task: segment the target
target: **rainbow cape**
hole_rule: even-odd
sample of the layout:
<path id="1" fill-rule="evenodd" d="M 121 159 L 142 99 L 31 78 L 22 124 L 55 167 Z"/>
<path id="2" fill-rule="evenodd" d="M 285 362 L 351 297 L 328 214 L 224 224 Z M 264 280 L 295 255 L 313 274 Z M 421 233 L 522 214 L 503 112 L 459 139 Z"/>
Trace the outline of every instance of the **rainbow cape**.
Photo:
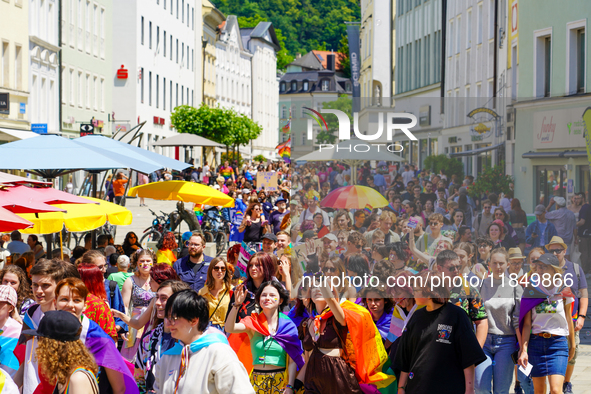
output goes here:
<path id="1" fill-rule="evenodd" d="M 379 332 L 368 310 L 361 306 L 347 300 L 341 303 L 345 316 L 350 338 L 355 354 L 355 368 L 356 376 L 362 389 L 366 393 L 377 392 L 377 389 L 394 388 L 396 383 L 396 379 L 394 375 L 389 375 L 384 372 L 388 367 L 388 356 L 385 349 Z M 314 319 L 316 320 L 324 320 L 334 315 L 330 309 L 328 309 Z M 374 385 L 376 389 L 370 387 Z"/>
<path id="2" fill-rule="evenodd" d="M 298 336 L 298 330 L 294 323 L 284 313 L 279 313 L 278 326 L 277 332 L 273 337 L 281 347 L 285 350 L 287 354 L 297 365 L 299 370 L 304 364 L 302 344 Z M 251 372 L 253 367 L 250 340 L 246 333 L 240 334 L 231 334 L 228 338 L 230 344 L 249 373 Z M 247 327 L 266 337 L 270 336 L 266 316 L 262 313 L 258 314 L 253 312 L 253 313 L 240 321 Z"/>
<path id="3" fill-rule="evenodd" d="M 520 302 L 519 327 L 520 332 L 522 332 L 526 314 L 547 299 L 550 295 L 541 288 L 529 284 L 524 290 L 522 298 Z M 571 315 L 574 305 L 574 297 L 575 297 L 570 288 L 566 287 L 560 290 L 560 293 L 564 298 L 571 299 Z"/>
<path id="4" fill-rule="evenodd" d="M 8 373 L 12 375 L 19 369 L 19 362 L 14 353 L 22 327 L 20 324 L 13 319 L 9 317 L 5 325 L 0 332 L 0 366 Z"/>
<path id="5" fill-rule="evenodd" d="M 116 371 L 122 374 L 124 379 L 126 389 L 126 393 L 139 394 L 139 389 L 135 381 L 133 374 L 133 365 L 127 363 L 123 358 L 117 349 L 116 344 L 111 337 L 106 334 L 98 324 L 84 316 L 82 323 L 82 330 L 80 338 L 87 348 L 93 355 L 98 366 Z"/>

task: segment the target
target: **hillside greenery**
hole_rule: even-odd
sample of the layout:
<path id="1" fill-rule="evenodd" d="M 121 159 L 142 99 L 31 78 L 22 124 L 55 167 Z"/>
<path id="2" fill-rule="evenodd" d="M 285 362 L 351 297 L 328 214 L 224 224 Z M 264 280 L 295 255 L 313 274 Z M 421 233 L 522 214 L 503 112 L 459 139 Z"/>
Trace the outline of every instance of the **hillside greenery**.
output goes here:
<path id="1" fill-rule="evenodd" d="M 304 54 L 312 50 L 332 50 L 342 52 L 348 57 L 348 46 L 346 36 L 346 21 L 360 21 L 360 9 L 359 2 L 355 0 L 212 0 L 216 7 L 226 15 L 236 15 L 241 28 L 255 27 L 261 21 L 268 21 L 272 22 L 282 49 L 278 55 L 278 69 L 284 69 L 295 57 L 297 53 Z"/>

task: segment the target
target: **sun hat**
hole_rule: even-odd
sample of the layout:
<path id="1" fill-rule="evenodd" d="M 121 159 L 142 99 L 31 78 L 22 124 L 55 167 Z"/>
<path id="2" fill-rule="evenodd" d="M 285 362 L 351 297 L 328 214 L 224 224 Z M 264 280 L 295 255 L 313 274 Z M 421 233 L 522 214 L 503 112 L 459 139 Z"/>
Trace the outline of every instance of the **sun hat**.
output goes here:
<path id="1" fill-rule="evenodd" d="M 525 256 L 523 256 L 520 248 L 511 248 L 508 250 L 509 258 L 510 259 L 525 259 Z"/>
<path id="2" fill-rule="evenodd" d="M 567 249 L 567 245 L 566 245 L 561 237 L 557 236 L 553 236 L 551 240 L 548 244 L 545 245 L 545 247 L 548 251 L 549 246 L 554 245 L 560 245 L 565 249 Z"/>

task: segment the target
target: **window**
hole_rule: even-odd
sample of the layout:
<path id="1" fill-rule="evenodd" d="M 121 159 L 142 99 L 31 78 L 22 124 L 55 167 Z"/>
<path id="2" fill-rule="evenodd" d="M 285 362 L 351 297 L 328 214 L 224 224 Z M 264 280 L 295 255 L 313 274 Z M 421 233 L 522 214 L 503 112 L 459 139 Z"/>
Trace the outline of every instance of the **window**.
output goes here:
<path id="1" fill-rule="evenodd" d="M 78 42 L 78 48 L 79 50 L 83 50 L 84 41 L 83 40 L 83 4 L 82 0 L 78 0 L 78 12 L 77 16 L 78 36 L 77 40 Z"/>
<path id="2" fill-rule="evenodd" d="M 94 76 L 93 79 L 94 92 L 93 97 L 93 107 L 95 111 L 98 110 L 98 97 L 99 91 L 98 80 L 97 76 Z"/>
<path id="3" fill-rule="evenodd" d="M 167 39 L 166 35 L 166 31 L 163 31 L 163 57 L 166 57 L 166 39 Z"/>
<path id="4" fill-rule="evenodd" d="M 184 9 L 184 0 L 182 0 L 181 7 L 181 22 L 184 23 L 185 14 Z"/>
<path id="5" fill-rule="evenodd" d="M 297 81 L 292 81 L 291 84 L 291 89 L 292 91 L 296 91 L 297 89 Z"/>
<path id="6" fill-rule="evenodd" d="M 152 23 L 150 20 L 149 25 L 149 29 L 148 33 L 149 37 L 149 49 L 152 49 Z"/>
<path id="7" fill-rule="evenodd" d="M 325 79 L 326 80 L 322 80 L 322 91 L 329 91 L 330 83 L 330 81 Z"/>
<path id="8" fill-rule="evenodd" d="M 176 40 L 176 62 L 178 65 L 179 61 L 179 42 L 177 38 Z"/>
<path id="9" fill-rule="evenodd" d="M 467 20 L 466 39 L 466 48 L 471 48 L 471 44 L 472 26 L 472 12 L 470 9 L 467 14 Z"/>
<path id="10" fill-rule="evenodd" d="M 174 82 L 170 81 L 169 92 L 170 98 L 169 96 L 169 101 L 171 109 L 173 109 L 173 83 Z"/>
<path id="11" fill-rule="evenodd" d="M 544 96 L 549 98 L 550 94 L 551 74 L 551 37 L 545 37 L 544 40 Z"/>
<path id="12" fill-rule="evenodd" d="M 187 5 L 187 27 L 190 27 L 189 14 L 190 7 L 188 3 Z"/>
<path id="13" fill-rule="evenodd" d="M 167 4 L 167 0 L 163 0 L 163 4 L 164 10 L 166 10 Z"/>
<path id="14" fill-rule="evenodd" d="M 156 75 L 156 81 L 155 79 L 156 87 L 156 101 L 155 99 L 156 108 L 159 108 L 159 75 Z"/>
<path id="15" fill-rule="evenodd" d="M 175 107 L 178 107 L 178 96 L 179 98 L 178 93 L 179 89 L 178 88 L 178 83 L 176 83 L 176 90 L 175 88 L 176 92 L 175 103 Z"/>
<path id="16" fill-rule="evenodd" d="M 91 107 L 91 76 L 88 72 L 86 75 L 86 87 L 85 85 L 86 93 L 86 105 L 87 109 L 90 109 Z"/>
<path id="17" fill-rule="evenodd" d="M 166 110 L 166 78 L 163 78 L 163 101 L 163 110 Z M 165 1 L 164 3 L 166 3 Z"/>
<path id="18" fill-rule="evenodd" d="M 100 108 L 101 112 L 105 112 L 105 79 L 103 78 L 101 78 L 100 85 Z"/>
<path id="19" fill-rule="evenodd" d="M 156 29 L 156 48 L 157 54 L 160 50 L 160 33 L 159 26 L 157 26 Z"/>
<path id="20" fill-rule="evenodd" d="M 152 72 L 149 72 L 148 83 L 148 105 L 151 106 L 152 104 Z"/>
<path id="21" fill-rule="evenodd" d="M 194 51 L 192 48 L 191 53 L 191 60 L 190 58 L 191 63 L 192 67 L 191 65 L 191 70 L 194 71 Z"/>
<path id="22" fill-rule="evenodd" d="M 22 46 L 18 45 L 15 45 L 15 68 L 14 72 L 15 78 L 15 85 L 14 85 L 17 90 L 22 90 L 23 86 L 22 65 Z"/>
<path id="23" fill-rule="evenodd" d="M 99 41 L 98 43 L 99 35 L 99 26 L 100 28 L 99 15 L 98 6 L 95 4 L 93 7 L 93 53 L 95 57 L 98 57 L 99 51 Z"/>
<path id="24" fill-rule="evenodd" d="M 576 61 L 577 73 L 576 72 L 577 80 L 577 92 L 582 94 L 585 90 L 585 47 L 586 49 L 585 40 L 585 29 L 581 29 L 577 31 L 577 38 L 576 49 L 577 57 Z"/>
<path id="25" fill-rule="evenodd" d="M 100 15 L 100 56 L 103 60 L 105 57 L 105 8 L 101 8 Z"/>
<path id="26" fill-rule="evenodd" d="M 494 1 L 496 0 L 489 0 L 489 37 L 487 38 L 491 39 L 494 38 L 495 28 L 494 24 L 495 12 L 495 6 Z"/>
<path id="27" fill-rule="evenodd" d="M 482 43 L 483 15 L 483 9 L 482 4 L 478 4 L 477 17 L 477 44 L 481 44 Z"/>
<path id="28" fill-rule="evenodd" d="M 551 84 L 551 60 L 552 42 L 551 38 L 552 34 L 552 27 L 540 30 L 534 31 L 534 97 L 546 97 L 550 96 Z"/>
<path id="29" fill-rule="evenodd" d="M 179 19 L 179 0 L 177 0 L 176 3 L 176 18 Z"/>
<path id="30" fill-rule="evenodd" d="M 141 27 L 140 25 L 141 33 L 141 45 L 144 45 L 144 18 L 142 15 L 141 20 Z"/>
<path id="31" fill-rule="evenodd" d="M 83 87 L 84 85 L 83 80 L 83 76 L 81 71 L 79 71 L 78 74 L 78 106 L 81 107 L 83 106 Z"/>
<path id="32" fill-rule="evenodd" d="M 462 22 L 461 18 L 458 18 L 457 21 L 457 25 L 456 44 L 456 52 L 455 52 L 457 55 L 460 51 L 461 39 L 462 34 L 460 33 L 462 32 L 461 25 L 462 27 L 461 20 Z"/>
<path id="33" fill-rule="evenodd" d="M 194 30 L 194 8 L 191 8 L 191 20 L 192 30 Z"/>
<path id="34" fill-rule="evenodd" d="M 141 82 L 140 89 L 140 97 L 141 103 L 144 103 L 144 79 L 145 77 L 144 72 L 144 68 L 141 68 L 140 73 L 140 78 Z"/>
<path id="35" fill-rule="evenodd" d="M 181 104 L 183 105 L 185 104 L 184 91 L 184 86 L 181 85 Z"/>
<path id="36" fill-rule="evenodd" d="M 450 39 L 448 40 L 449 44 L 448 52 L 448 56 L 451 56 L 455 53 L 454 50 L 455 37 L 454 24 L 453 22 L 450 22 Z"/>
<path id="37" fill-rule="evenodd" d="M 173 15 L 173 0 L 170 0 L 170 14 Z"/>
<path id="38" fill-rule="evenodd" d="M 308 81 L 304 81 L 303 84 L 303 91 L 308 91 L 309 89 L 309 83 Z"/>
<path id="39" fill-rule="evenodd" d="M 69 73 L 69 93 L 70 105 L 74 105 L 75 101 L 75 72 L 73 68 L 70 68 Z"/>
<path id="40" fill-rule="evenodd" d="M 170 37 L 170 45 L 169 49 L 170 53 L 169 55 L 171 62 L 173 59 L 173 38 L 171 34 Z"/>
<path id="41" fill-rule="evenodd" d="M 586 54 L 585 45 L 585 30 L 586 20 L 582 20 L 575 22 L 567 23 L 567 30 L 566 85 L 567 94 L 585 93 L 585 58 Z"/>
<path id="42" fill-rule="evenodd" d="M 430 83 L 430 71 L 431 45 L 430 47 L 431 41 L 431 35 L 428 35 L 425 40 L 425 54 L 424 71 L 425 85 L 429 85 Z"/>
<path id="43" fill-rule="evenodd" d="M 285 82 L 281 82 L 280 85 L 280 92 L 285 92 L 286 86 Z"/>

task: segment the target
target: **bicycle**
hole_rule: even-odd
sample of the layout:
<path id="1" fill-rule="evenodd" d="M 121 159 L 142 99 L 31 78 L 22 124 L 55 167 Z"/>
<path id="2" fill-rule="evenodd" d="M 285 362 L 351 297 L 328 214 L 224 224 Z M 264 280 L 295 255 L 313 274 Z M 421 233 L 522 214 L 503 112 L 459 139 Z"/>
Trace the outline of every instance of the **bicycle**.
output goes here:
<path id="1" fill-rule="evenodd" d="M 227 246 L 227 235 L 230 230 L 230 222 L 224 219 L 216 208 L 212 208 L 204 212 L 203 221 L 201 225 L 204 237 L 206 242 L 212 242 L 216 244 L 216 257 L 221 255 Z"/>
<path id="2" fill-rule="evenodd" d="M 71 242 L 74 241 L 74 247 L 79 246 L 84 246 L 83 244 L 85 236 L 92 233 L 92 231 L 78 232 L 69 232 L 64 229 L 62 234 L 63 236 L 64 245 L 68 247 L 72 251 Z M 113 236 L 115 230 L 115 226 L 110 224 L 107 222 L 102 226 L 94 230 L 93 231 L 96 231 L 96 235 L 97 237 L 104 234 Z M 58 239 L 59 242 L 59 235 L 57 235 Z"/>

